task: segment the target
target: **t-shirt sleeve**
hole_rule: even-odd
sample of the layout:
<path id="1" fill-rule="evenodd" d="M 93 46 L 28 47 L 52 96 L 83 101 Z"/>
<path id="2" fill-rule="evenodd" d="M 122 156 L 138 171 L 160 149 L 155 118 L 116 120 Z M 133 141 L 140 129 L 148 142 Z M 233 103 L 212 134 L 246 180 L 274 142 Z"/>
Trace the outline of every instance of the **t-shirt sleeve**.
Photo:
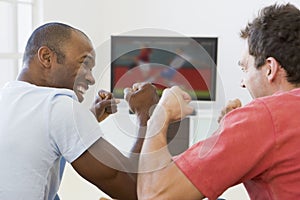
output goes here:
<path id="1" fill-rule="evenodd" d="M 59 95 L 54 98 L 50 107 L 49 131 L 49 135 L 51 143 L 56 154 L 61 155 L 70 163 L 74 161 L 77 158 L 102 136 L 103 134 L 96 119 L 92 113 L 80 103 L 67 96 Z"/>
<path id="2" fill-rule="evenodd" d="M 255 101 L 244 107 L 233 111 L 227 114 L 216 133 L 211 137 L 194 145 L 184 153 L 175 158 L 175 162 L 178 167 L 197 188 L 204 195 L 210 199 L 215 199 L 223 193 L 227 188 L 252 178 L 265 171 L 272 163 L 272 149 L 275 141 L 274 134 L 273 122 L 268 110 L 263 102 Z"/>

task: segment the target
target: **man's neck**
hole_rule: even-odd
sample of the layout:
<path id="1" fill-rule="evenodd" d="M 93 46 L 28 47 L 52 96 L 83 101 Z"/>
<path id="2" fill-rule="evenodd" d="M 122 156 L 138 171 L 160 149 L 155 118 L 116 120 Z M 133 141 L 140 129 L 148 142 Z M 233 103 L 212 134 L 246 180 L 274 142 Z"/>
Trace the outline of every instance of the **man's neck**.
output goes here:
<path id="1" fill-rule="evenodd" d="M 19 74 L 17 78 L 18 81 L 22 81 L 26 82 L 39 86 L 46 86 L 45 82 L 42 81 L 42 74 L 36 74 L 39 72 L 33 72 L 29 67 L 25 66 L 24 66 L 22 70 Z M 36 77 L 40 77 L 40 78 L 36 78 Z"/>

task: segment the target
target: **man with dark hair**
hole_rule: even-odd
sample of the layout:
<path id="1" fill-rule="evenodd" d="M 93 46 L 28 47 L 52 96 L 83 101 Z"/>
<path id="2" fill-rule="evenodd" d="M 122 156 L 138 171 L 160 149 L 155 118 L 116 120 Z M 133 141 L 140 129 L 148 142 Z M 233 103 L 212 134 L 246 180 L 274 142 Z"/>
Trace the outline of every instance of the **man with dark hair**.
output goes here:
<path id="1" fill-rule="evenodd" d="M 251 199 L 298 199 L 300 195 L 300 134 L 299 120 L 300 116 L 300 90 L 299 86 L 300 80 L 300 10 L 290 4 L 281 5 L 275 4 L 261 10 L 259 16 L 246 26 L 241 35 L 247 42 L 246 50 L 239 63 L 244 73 L 241 86 L 248 89 L 254 100 L 241 108 L 238 101 L 232 102 L 227 114 L 221 119 L 219 127 L 213 136 L 196 144 L 174 159 L 173 159 L 166 147 L 166 131 L 170 122 L 180 119 L 192 112 L 193 108 L 188 104 L 191 99 L 189 95 L 176 86 L 165 90 L 148 123 L 148 128 L 140 159 L 140 167 L 141 173 L 138 178 L 138 199 L 200 199 L 206 197 L 210 199 L 215 199 L 230 187 L 240 183 L 244 184 Z"/>
<path id="2" fill-rule="evenodd" d="M 155 88 L 150 84 L 136 84 L 130 98 L 131 108 L 137 115 L 140 127 L 139 134 L 140 138 L 133 147 L 131 156 L 128 158 L 123 155 L 102 137 L 103 135 L 98 123 L 112 113 L 116 112 L 118 102 L 113 97 L 111 93 L 101 90 L 90 111 L 80 104 L 84 99 L 84 95 L 89 86 L 95 83 L 92 71 L 95 65 L 95 52 L 91 42 L 85 34 L 77 29 L 61 23 L 48 23 L 36 29 L 31 36 L 27 44 L 24 56 L 24 66 L 16 81 L 9 82 L 0 91 L 0 150 L 1 164 L 0 177 L 1 181 L 0 188 L 0 200 L 23 199 L 54 199 L 60 183 L 60 161 L 62 157 L 84 178 L 112 197 L 120 199 L 137 199 L 136 188 L 136 179 L 137 157 L 133 154 L 139 152 L 143 140 L 141 136 L 145 132 L 144 127 L 149 117 L 147 110 L 158 101 Z M 139 96 L 140 90 L 147 91 Z"/>
<path id="3" fill-rule="evenodd" d="M 55 26 L 54 27 L 54 23 L 48 23 L 37 28 L 32 34 L 27 43 L 24 54 L 23 59 L 23 63 L 28 65 L 28 61 L 32 59 L 36 54 L 36 53 L 41 46 L 46 46 L 56 53 L 58 58 L 58 63 L 62 64 L 62 63 L 64 59 L 64 54 L 61 49 L 62 49 L 65 42 L 66 41 L 71 38 L 71 32 L 73 31 L 77 31 L 77 32 L 82 34 L 82 36 L 86 38 L 89 42 L 89 38 L 81 31 L 70 26 L 66 24 L 59 23 Z"/>

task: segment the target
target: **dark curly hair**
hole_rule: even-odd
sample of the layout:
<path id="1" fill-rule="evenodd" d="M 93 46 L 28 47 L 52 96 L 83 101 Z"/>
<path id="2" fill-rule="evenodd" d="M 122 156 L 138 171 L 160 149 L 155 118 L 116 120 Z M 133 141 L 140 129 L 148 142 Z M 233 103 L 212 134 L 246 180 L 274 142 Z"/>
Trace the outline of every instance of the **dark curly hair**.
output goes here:
<path id="1" fill-rule="evenodd" d="M 249 54 L 255 57 L 255 64 L 256 68 L 262 67 L 268 57 L 274 57 L 287 72 L 287 80 L 291 83 L 295 84 L 300 83 L 300 10 L 291 4 L 288 3 L 284 5 L 280 5 L 276 4 L 266 7 L 259 12 L 258 17 L 254 19 L 251 23 L 248 23 L 245 29 L 241 30 L 240 36 L 245 39 L 248 39 L 249 49 Z"/>

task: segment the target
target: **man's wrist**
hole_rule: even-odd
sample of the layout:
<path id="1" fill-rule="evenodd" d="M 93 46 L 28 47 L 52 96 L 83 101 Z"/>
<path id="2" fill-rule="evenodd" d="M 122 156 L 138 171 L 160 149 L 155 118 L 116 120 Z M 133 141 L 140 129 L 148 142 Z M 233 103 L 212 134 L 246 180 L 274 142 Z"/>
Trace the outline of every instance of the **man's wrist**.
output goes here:
<path id="1" fill-rule="evenodd" d="M 144 113 L 142 114 L 136 114 L 139 126 L 147 126 L 147 121 L 149 120 L 150 116 L 149 117 L 148 113 Z"/>
<path id="2" fill-rule="evenodd" d="M 160 132 L 161 132 L 162 129 L 166 129 L 168 126 L 170 122 L 170 120 L 166 111 L 163 106 L 158 105 L 156 109 L 154 111 L 151 117 L 148 121 L 147 125 L 149 130 L 150 135 L 147 135 L 147 137 L 150 137 Z"/>

